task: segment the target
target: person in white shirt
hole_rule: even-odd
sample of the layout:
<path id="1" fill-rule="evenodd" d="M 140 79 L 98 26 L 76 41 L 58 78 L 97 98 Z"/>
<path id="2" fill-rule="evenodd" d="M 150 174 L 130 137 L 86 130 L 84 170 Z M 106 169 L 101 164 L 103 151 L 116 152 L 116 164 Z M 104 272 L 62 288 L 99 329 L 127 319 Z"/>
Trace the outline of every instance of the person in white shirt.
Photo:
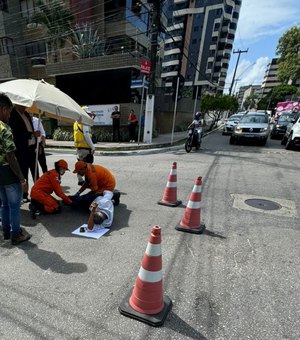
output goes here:
<path id="1" fill-rule="evenodd" d="M 43 174 L 44 173 L 48 171 L 48 169 L 46 159 L 45 151 L 44 151 L 46 139 L 46 135 L 41 119 L 40 119 L 36 117 L 31 114 L 34 130 L 35 131 L 40 131 L 40 137 L 37 138 L 37 144 L 39 149 L 38 154 L 38 161 L 42 169 Z"/>
<path id="2" fill-rule="evenodd" d="M 88 225 L 87 229 L 93 231 L 91 230 L 96 230 L 102 228 L 110 228 L 112 224 L 114 215 L 114 206 L 112 200 L 113 196 L 113 192 L 106 190 L 103 192 L 103 196 L 99 196 L 91 203 L 90 208 L 90 213 L 87 225 Z"/>

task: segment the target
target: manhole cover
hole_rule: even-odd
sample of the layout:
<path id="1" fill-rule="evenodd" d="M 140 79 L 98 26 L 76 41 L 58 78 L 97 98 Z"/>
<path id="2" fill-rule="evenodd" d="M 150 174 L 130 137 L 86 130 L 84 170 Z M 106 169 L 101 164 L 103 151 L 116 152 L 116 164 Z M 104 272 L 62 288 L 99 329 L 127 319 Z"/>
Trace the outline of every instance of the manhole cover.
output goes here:
<path id="1" fill-rule="evenodd" d="M 282 208 L 283 207 L 279 204 L 273 201 L 262 199 L 249 199 L 245 200 L 245 202 L 246 204 L 255 208 L 266 210 L 278 210 Z"/>

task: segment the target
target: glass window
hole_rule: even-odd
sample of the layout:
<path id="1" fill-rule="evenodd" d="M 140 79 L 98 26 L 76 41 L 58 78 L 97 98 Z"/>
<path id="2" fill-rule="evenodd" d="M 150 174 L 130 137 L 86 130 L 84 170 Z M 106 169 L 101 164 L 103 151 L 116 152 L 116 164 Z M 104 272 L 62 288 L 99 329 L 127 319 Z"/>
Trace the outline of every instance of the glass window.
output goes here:
<path id="1" fill-rule="evenodd" d="M 5 11 L 8 12 L 7 0 L 0 0 L 0 9 L 1 11 Z"/>

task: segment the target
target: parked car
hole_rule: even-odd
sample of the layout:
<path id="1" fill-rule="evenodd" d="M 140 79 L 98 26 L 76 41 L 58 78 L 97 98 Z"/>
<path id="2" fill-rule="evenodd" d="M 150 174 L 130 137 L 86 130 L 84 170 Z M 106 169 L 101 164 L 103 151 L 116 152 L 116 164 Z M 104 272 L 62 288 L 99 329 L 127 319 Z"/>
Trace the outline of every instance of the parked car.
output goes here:
<path id="1" fill-rule="evenodd" d="M 246 113 L 246 111 L 244 112 L 240 112 L 231 116 L 226 120 L 222 134 L 224 135 L 231 134 L 235 125 L 237 125 L 242 116 Z"/>
<path id="2" fill-rule="evenodd" d="M 259 141 L 261 145 L 265 145 L 267 141 L 270 131 L 270 127 L 268 115 L 264 113 L 256 112 L 249 112 L 242 117 L 238 123 L 234 128 L 232 134 L 230 138 L 230 144 L 233 144 L 238 141 L 245 140 L 254 140 Z"/>
<path id="3" fill-rule="evenodd" d="M 270 133 L 270 138 L 273 139 L 282 139 L 285 134 L 287 127 L 291 122 L 292 120 L 296 118 L 293 114 L 289 112 L 285 112 L 280 115 L 277 121 L 276 123 L 275 121 L 273 128 Z"/>
<path id="4" fill-rule="evenodd" d="M 288 125 L 284 136 L 281 142 L 282 145 L 285 145 L 285 147 L 287 150 L 291 149 L 295 146 L 300 146 L 300 119 L 299 114 L 297 118 L 298 119 L 293 119 Z"/>

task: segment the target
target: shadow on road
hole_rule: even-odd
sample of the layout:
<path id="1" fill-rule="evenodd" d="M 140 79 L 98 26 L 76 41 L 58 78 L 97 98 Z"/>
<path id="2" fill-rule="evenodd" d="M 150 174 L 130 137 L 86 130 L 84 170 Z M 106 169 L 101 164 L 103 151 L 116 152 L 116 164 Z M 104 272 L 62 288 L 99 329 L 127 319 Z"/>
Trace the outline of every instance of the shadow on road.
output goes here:
<path id="1" fill-rule="evenodd" d="M 44 270 L 49 270 L 49 269 L 53 272 L 64 274 L 82 273 L 87 271 L 87 267 L 85 263 L 80 263 L 66 262 L 60 255 L 55 252 L 48 251 L 38 248 L 38 246 L 30 241 L 23 245 L 21 249 L 25 252 L 28 257 L 28 259 Z"/>

